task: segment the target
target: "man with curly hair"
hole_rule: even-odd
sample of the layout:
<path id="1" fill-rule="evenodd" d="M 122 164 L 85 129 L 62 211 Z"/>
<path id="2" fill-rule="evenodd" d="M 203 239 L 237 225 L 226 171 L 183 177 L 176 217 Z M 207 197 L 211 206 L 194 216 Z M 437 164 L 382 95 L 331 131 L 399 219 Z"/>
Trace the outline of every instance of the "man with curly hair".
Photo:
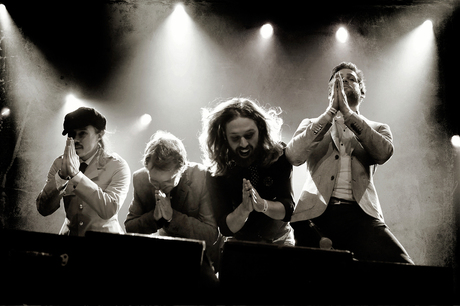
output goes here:
<path id="1" fill-rule="evenodd" d="M 284 153 L 285 146 L 280 140 L 280 133 L 282 120 L 279 116 L 279 112 L 274 109 L 266 110 L 250 99 L 240 98 L 235 98 L 221 103 L 211 110 L 203 109 L 203 127 L 200 139 L 201 148 L 204 154 L 204 162 L 210 169 L 213 176 L 211 190 L 214 201 L 217 222 L 222 235 L 240 240 L 279 244 L 294 245 L 293 231 L 288 222 L 294 209 L 291 183 L 292 165 L 288 162 Z"/>

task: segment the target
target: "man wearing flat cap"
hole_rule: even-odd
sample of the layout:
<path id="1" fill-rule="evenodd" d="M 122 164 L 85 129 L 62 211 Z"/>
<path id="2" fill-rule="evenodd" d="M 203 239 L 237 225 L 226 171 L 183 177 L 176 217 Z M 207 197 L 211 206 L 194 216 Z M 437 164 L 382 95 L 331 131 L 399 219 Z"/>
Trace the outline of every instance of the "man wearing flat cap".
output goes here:
<path id="1" fill-rule="evenodd" d="M 68 135 L 63 155 L 57 158 L 53 163 L 49 171 L 46 183 L 36 200 L 37 209 L 41 215 L 47 216 L 55 212 L 60 206 L 63 201 L 66 214 L 66 218 L 59 234 L 67 235 L 84 236 L 86 231 L 97 231 L 117 233 L 124 233 L 118 221 L 118 213 L 125 200 L 129 188 L 131 172 L 125 160 L 115 153 L 110 154 L 105 151 L 104 137 L 106 126 L 106 118 L 94 108 L 81 107 L 66 115 L 64 121 L 64 130 L 61 135 Z"/>

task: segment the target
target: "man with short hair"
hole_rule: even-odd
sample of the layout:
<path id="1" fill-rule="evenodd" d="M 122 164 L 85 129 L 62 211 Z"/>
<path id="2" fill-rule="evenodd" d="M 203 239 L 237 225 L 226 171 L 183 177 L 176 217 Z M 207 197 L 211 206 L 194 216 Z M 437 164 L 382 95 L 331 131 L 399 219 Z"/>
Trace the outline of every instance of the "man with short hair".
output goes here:
<path id="1" fill-rule="evenodd" d="M 317 247 L 317 244 L 309 233 L 310 220 L 318 226 L 323 235 L 331 239 L 335 249 L 350 250 L 358 259 L 410 263 L 414 263 L 403 247 L 386 226 L 373 180 L 373 176 L 378 166 L 385 163 L 391 158 L 394 149 L 392 134 L 388 125 L 368 120 L 359 111 L 359 107 L 365 97 L 366 91 L 363 74 L 353 63 L 343 62 L 333 69 L 329 85 L 329 104 L 325 112 L 317 118 L 303 120 L 288 145 L 286 151 L 287 158 L 295 166 L 307 163 L 307 177 L 297 205 L 291 219 L 296 239 L 296 245 Z"/>
<path id="2" fill-rule="evenodd" d="M 157 233 L 162 236 L 168 236 L 204 240 L 208 251 L 218 239 L 218 231 L 211 204 L 211 199 L 206 185 L 208 173 L 203 165 L 187 161 L 187 155 L 184 145 L 177 137 L 170 133 L 162 131 L 157 131 L 146 146 L 143 159 L 144 168 L 137 170 L 133 175 L 134 198 L 129 208 L 129 212 L 124 224 L 127 232 L 147 234 Z"/>

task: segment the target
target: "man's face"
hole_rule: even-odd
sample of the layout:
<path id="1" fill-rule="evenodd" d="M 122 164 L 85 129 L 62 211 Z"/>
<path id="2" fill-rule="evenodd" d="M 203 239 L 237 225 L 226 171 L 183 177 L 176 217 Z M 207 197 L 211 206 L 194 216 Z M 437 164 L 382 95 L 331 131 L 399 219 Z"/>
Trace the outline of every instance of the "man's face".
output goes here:
<path id="1" fill-rule="evenodd" d="M 247 118 L 239 117 L 227 123 L 225 130 L 228 143 L 232 151 L 236 154 L 238 158 L 237 163 L 250 165 L 254 160 L 258 142 L 259 140 L 259 131 L 257 126 L 254 120 Z"/>
<path id="2" fill-rule="evenodd" d="M 168 194 L 170 193 L 172 189 L 178 185 L 181 177 L 182 172 L 179 170 L 171 170 L 165 171 L 159 170 L 153 167 L 153 162 L 149 161 L 147 165 L 149 180 L 150 184 L 157 190 L 161 190 L 163 193 Z"/>
<path id="3" fill-rule="evenodd" d="M 347 99 L 350 106 L 354 106 L 358 105 L 361 98 L 361 91 L 359 86 L 358 77 L 356 73 L 353 70 L 345 68 L 338 72 L 341 76 L 343 80 L 343 85 L 346 96 L 347 94 Z"/>
<path id="4" fill-rule="evenodd" d="M 80 129 L 75 129 L 69 133 L 69 137 L 73 138 L 75 143 L 75 147 L 76 153 L 81 159 L 86 160 L 94 154 L 98 148 L 98 142 L 101 135 L 97 133 L 96 134 L 96 130 L 93 126 L 89 125 L 85 127 Z"/>

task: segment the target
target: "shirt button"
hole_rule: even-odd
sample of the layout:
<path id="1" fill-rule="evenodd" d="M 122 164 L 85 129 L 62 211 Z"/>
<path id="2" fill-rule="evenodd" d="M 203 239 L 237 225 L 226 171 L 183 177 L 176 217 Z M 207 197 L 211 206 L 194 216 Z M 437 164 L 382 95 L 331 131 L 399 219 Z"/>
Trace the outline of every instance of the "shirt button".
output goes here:
<path id="1" fill-rule="evenodd" d="M 81 203 L 79 207 L 80 209 L 81 211 L 83 209 L 83 205 Z"/>
<path id="2" fill-rule="evenodd" d="M 79 224 L 81 227 L 83 225 L 83 221 L 80 221 Z"/>
<path id="3" fill-rule="evenodd" d="M 339 155 L 335 155 L 335 158 L 336 160 L 339 159 Z"/>
<path id="4" fill-rule="evenodd" d="M 333 177 L 332 175 L 331 180 L 334 180 L 334 176 Z"/>

